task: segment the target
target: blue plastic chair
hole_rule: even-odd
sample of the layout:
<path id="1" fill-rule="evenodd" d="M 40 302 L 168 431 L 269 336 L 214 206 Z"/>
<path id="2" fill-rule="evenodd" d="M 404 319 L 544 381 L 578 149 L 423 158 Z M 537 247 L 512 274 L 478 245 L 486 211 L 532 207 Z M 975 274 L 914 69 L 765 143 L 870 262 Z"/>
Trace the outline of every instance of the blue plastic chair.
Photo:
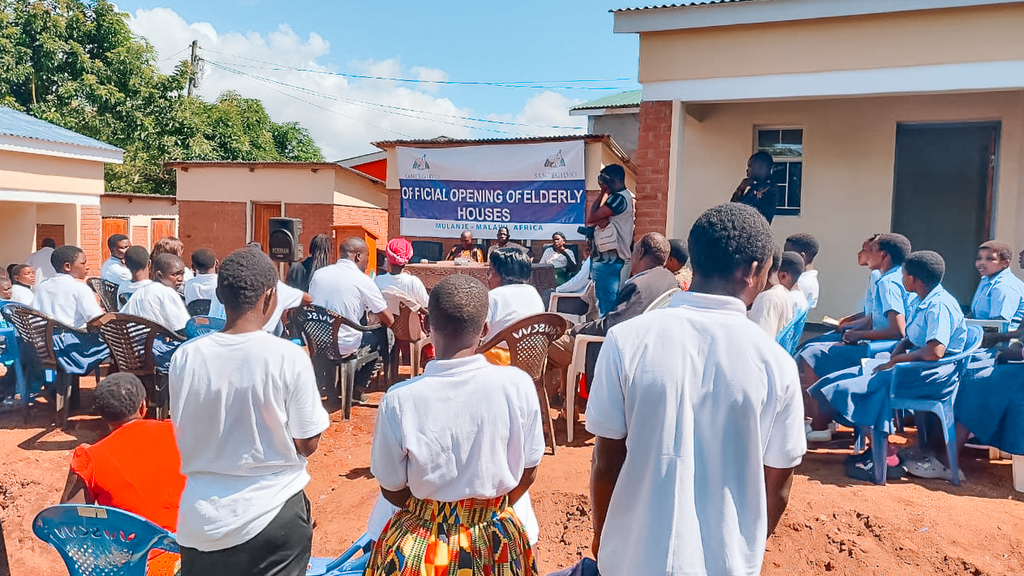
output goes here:
<path id="1" fill-rule="evenodd" d="M 4 348 L 0 354 L 0 363 L 8 365 L 13 369 L 16 380 L 16 385 L 15 392 L 19 396 L 23 411 L 27 410 L 29 399 L 25 369 L 22 363 L 19 346 L 17 332 L 15 328 L 9 324 L 0 315 L 0 337 L 3 337 L 5 344 Z"/>
<path id="2" fill-rule="evenodd" d="M 776 341 L 791 355 L 795 355 L 801 339 L 807 319 L 808 310 L 804 309 L 788 323 L 778 335 Z"/>
<path id="3" fill-rule="evenodd" d="M 55 547 L 64 560 L 70 576 L 145 576 L 149 551 L 154 548 L 179 553 L 179 548 L 172 534 L 142 517 L 119 509 L 93 505 L 62 504 L 45 508 L 33 520 L 33 532 L 40 539 Z"/>
<path id="4" fill-rule="evenodd" d="M 306 576 L 358 576 L 364 573 L 369 559 L 373 541 L 365 532 L 351 547 L 336 559 L 318 558 L 311 558 L 307 569 Z M 361 557 L 354 556 L 361 551 Z"/>
<path id="5" fill-rule="evenodd" d="M 969 359 L 982 343 L 983 331 L 979 326 L 967 326 L 967 338 L 965 347 L 961 353 L 945 357 L 935 362 L 911 362 L 897 364 L 888 371 L 890 377 L 888 410 L 912 410 L 918 412 L 931 412 L 938 416 L 942 424 L 943 434 L 952 473 L 951 483 L 956 486 L 960 485 L 954 414 L 954 403 L 960 382 Z M 956 367 L 948 377 L 954 380 L 953 385 L 948 388 L 940 398 L 902 398 L 898 396 L 896 384 L 899 380 L 899 374 L 906 372 L 917 372 L 955 363 Z M 884 486 L 886 473 L 886 460 L 888 453 L 888 432 L 875 427 L 870 429 L 872 457 L 876 484 Z M 923 443 L 927 440 L 923 434 L 923 429 L 919 426 L 919 441 Z"/>
<path id="6" fill-rule="evenodd" d="M 191 317 L 187 323 L 185 329 L 186 337 L 190 339 L 210 333 L 223 330 L 225 323 L 225 319 L 202 315 Z"/>

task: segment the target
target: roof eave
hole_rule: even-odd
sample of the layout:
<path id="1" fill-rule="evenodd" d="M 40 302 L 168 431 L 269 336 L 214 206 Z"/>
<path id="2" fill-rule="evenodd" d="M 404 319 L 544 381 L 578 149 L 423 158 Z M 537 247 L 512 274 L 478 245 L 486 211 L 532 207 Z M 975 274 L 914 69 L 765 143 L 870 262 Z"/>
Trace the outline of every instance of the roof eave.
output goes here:
<path id="1" fill-rule="evenodd" d="M 97 148 L 75 144 L 65 143 L 11 135 L 0 135 L 0 150 L 97 162 L 116 164 L 123 163 L 123 150 L 115 148 L 111 149 Z"/>

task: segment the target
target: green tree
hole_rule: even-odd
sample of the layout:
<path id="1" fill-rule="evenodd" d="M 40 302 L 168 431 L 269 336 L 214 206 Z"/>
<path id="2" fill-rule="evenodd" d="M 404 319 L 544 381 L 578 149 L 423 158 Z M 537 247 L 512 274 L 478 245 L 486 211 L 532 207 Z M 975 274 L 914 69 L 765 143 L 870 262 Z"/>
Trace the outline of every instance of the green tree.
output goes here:
<path id="1" fill-rule="evenodd" d="M 174 194 L 174 172 L 162 169 L 164 160 L 182 160 L 322 161 L 322 154 L 306 130 L 295 124 L 274 124 L 260 102 L 228 91 L 211 104 L 184 94 L 192 69 L 185 60 L 170 75 L 161 74 L 156 64 L 156 52 L 148 42 L 134 35 L 128 25 L 128 16 L 108 1 L 84 2 L 80 0 L 0 0 L 0 104 L 20 109 L 45 120 L 125 149 L 124 164 L 107 166 L 105 181 L 108 191 L 165 194 Z"/>

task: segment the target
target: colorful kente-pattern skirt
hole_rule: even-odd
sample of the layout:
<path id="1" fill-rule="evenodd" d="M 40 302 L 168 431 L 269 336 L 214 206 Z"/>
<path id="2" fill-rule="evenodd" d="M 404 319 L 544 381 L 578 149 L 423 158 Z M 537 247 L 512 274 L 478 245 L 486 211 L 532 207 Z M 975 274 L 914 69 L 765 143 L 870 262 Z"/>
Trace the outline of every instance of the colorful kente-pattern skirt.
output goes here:
<path id="1" fill-rule="evenodd" d="M 406 506 L 392 517 L 374 546 L 365 574 L 370 576 L 533 576 L 537 574 L 536 562 L 525 530 L 505 497 L 485 500 L 470 499 L 453 502 L 421 500 L 411 496 Z"/>

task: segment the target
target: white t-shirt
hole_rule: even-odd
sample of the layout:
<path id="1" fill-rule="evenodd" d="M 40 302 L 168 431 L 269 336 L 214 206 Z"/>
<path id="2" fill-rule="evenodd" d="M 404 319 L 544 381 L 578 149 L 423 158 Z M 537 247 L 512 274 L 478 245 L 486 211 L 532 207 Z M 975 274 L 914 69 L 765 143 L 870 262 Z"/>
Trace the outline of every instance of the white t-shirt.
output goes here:
<path id="1" fill-rule="evenodd" d="M 467 358 L 429 362 L 421 376 L 392 386 L 381 400 L 374 431 L 370 469 L 382 488 L 396 491 L 408 486 L 416 498 L 443 501 L 454 501 L 469 498 L 492 498 L 506 494 L 518 485 L 525 469 L 538 466 L 545 450 L 539 402 L 534 384 L 528 375 L 517 368 L 491 365 L 481 354 Z M 533 543 L 540 529 L 527 494 L 513 506 Z"/>
<path id="2" fill-rule="evenodd" d="M 184 329 L 190 318 L 189 314 L 179 294 L 176 290 L 161 283 L 151 281 L 134 292 L 120 312 L 126 314 L 141 317 L 154 322 L 174 332 L 178 332 Z"/>
<path id="3" fill-rule="evenodd" d="M 770 337 L 775 338 L 792 319 L 794 314 L 795 302 L 788 289 L 781 285 L 777 284 L 769 289 L 761 292 L 754 300 L 749 313 L 749 319 L 762 328 Z"/>
<path id="4" fill-rule="evenodd" d="M 404 271 L 399 274 L 382 274 L 377 276 L 373 281 L 382 293 L 387 289 L 398 290 L 406 295 L 418 304 L 424 309 L 428 307 L 429 297 L 423 282 L 417 277 Z M 396 317 L 399 313 L 399 302 L 389 302 L 389 309 Z"/>
<path id="5" fill-rule="evenodd" d="M 186 305 L 195 300 L 214 300 L 217 284 L 217 273 L 210 273 L 208 274 L 200 274 L 189 280 L 184 283 L 184 292 Z"/>
<path id="6" fill-rule="evenodd" d="M 44 314 L 72 328 L 83 329 L 89 321 L 103 314 L 103 310 L 98 303 L 96 294 L 83 282 L 79 281 L 67 274 L 61 273 L 49 279 L 36 286 L 34 308 Z"/>
<path id="7" fill-rule="evenodd" d="M 744 304 L 737 298 L 679 291 L 672 298 L 671 306 L 654 314 L 645 314 L 611 328 L 602 347 L 586 411 L 586 430 L 605 439 L 625 439 L 627 451 L 603 528 L 598 564 L 601 575 L 760 575 L 768 527 L 764 466 L 788 470 L 799 464 L 806 449 L 802 400 L 796 364 L 787 353 L 746 318 Z"/>
<path id="8" fill-rule="evenodd" d="M 281 334 L 283 330 L 281 319 L 282 314 L 289 309 L 299 307 L 302 303 L 305 293 L 278 280 L 277 289 L 278 300 L 274 312 L 262 329 L 266 332 L 277 335 Z M 226 310 L 214 291 L 209 316 L 226 320 Z"/>
<path id="9" fill-rule="evenodd" d="M 48 247 L 43 247 L 38 251 L 29 255 L 23 263 L 30 266 L 35 270 L 36 286 L 38 286 L 45 280 L 55 277 L 57 273 L 52 264 L 50 259 L 55 249 Z"/>
<path id="10" fill-rule="evenodd" d="M 797 286 L 805 297 L 810 309 L 814 309 L 817 307 L 819 296 L 818 270 L 814 269 L 802 273 L 797 282 Z"/>
<path id="11" fill-rule="evenodd" d="M 111 256 L 103 264 L 101 268 L 100 277 L 105 280 L 109 281 L 120 286 L 122 284 L 132 282 L 132 273 L 122 261 Z"/>
<path id="12" fill-rule="evenodd" d="M 31 289 L 25 286 L 18 284 L 12 284 L 12 297 L 11 301 L 28 306 L 32 307 L 36 296 Z"/>
<path id="13" fill-rule="evenodd" d="M 333 311 L 356 323 L 360 323 L 364 312 L 380 313 L 389 308 L 380 290 L 371 278 L 361 271 L 351 260 L 341 259 L 335 264 L 321 268 L 315 272 L 310 283 L 309 292 L 313 299 L 314 304 Z M 360 332 L 343 326 L 339 331 L 339 353 L 343 355 L 354 353 L 359 347 L 362 338 Z"/>
<path id="14" fill-rule="evenodd" d="M 810 309 L 809 303 L 806 297 L 798 285 L 788 292 L 793 304 L 793 317 L 795 317 L 801 313 Z"/>
<path id="15" fill-rule="evenodd" d="M 545 307 L 536 289 L 530 284 L 512 284 L 498 287 L 490 290 L 488 294 L 489 305 L 487 321 L 489 327 L 488 331 L 484 336 L 484 342 L 517 321 L 529 316 L 545 312 Z M 505 347 L 504 342 L 500 346 Z"/>
<path id="16" fill-rule="evenodd" d="M 129 295 L 133 294 L 143 287 L 153 282 L 151 279 L 143 279 L 143 280 L 126 283 L 119 286 L 118 293 L 118 298 L 125 294 Z"/>
<path id="17" fill-rule="evenodd" d="M 187 478 L 179 510 L 176 539 L 181 545 L 208 551 L 225 549 L 249 541 L 270 523 L 287 500 L 303 489 L 310 479 L 306 469 L 306 459 L 297 453 L 292 439 L 309 439 L 329 428 L 329 417 L 322 405 L 310 358 L 299 346 L 264 332 L 230 334 L 212 333 L 182 344 L 172 357 L 169 374 L 171 418 L 181 457 L 181 471 Z"/>
<path id="18" fill-rule="evenodd" d="M 557 268 L 566 268 L 569 264 L 570 260 L 575 265 L 575 258 L 573 254 L 570 250 L 566 250 L 565 254 L 558 253 L 551 247 L 547 247 L 543 253 L 540 262 L 542 264 L 550 264 Z"/>

